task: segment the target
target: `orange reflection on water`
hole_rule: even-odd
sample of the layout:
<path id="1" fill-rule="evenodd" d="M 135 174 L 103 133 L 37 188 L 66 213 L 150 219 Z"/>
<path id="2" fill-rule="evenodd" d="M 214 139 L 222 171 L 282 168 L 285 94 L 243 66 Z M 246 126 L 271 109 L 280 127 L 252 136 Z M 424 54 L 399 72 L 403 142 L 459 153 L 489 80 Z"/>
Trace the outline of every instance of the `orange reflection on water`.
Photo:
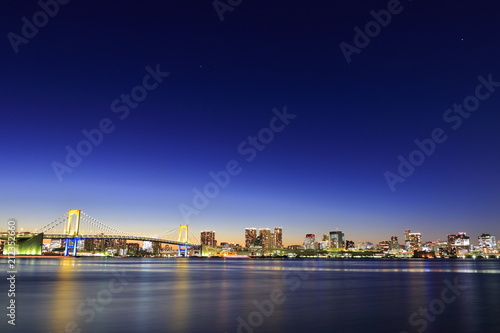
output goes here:
<path id="1" fill-rule="evenodd" d="M 80 300 L 83 300 L 84 294 L 83 296 L 79 290 L 79 282 L 74 277 L 74 269 L 77 264 L 77 258 L 61 258 L 59 268 L 57 271 L 56 280 L 54 287 L 54 293 L 48 301 L 48 307 L 54 310 L 53 315 L 50 316 L 49 323 L 50 331 L 57 332 L 63 332 L 74 325 L 78 324 L 74 322 L 76 315 L 76 308 Z"/>
<path id="2" fill-rule="evenodd" d="M 176 263 L 174 272 L 173 273 L 173 281 L 164 281 L 168 284 L 174 284 L 169 288 L 173 288 L 175 296 L 174 299 L 166 299 L 163 301 L 173 304 L 173 317 L 176 319 L 168 324 L 167 330 L 177 332 L 181 332 L 186 331 L 191 311 L 197 311 L 192 303 L 191 305 L 190 274 L 188 259 L 179 259 Z"/>

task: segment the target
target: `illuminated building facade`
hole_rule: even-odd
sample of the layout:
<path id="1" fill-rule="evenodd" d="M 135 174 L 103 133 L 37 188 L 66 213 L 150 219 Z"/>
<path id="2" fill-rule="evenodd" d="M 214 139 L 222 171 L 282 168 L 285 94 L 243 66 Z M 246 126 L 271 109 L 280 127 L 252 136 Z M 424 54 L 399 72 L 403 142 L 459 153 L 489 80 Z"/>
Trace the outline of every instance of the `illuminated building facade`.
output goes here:
<path id="1" fill-rule="evenodd" d="M 455 235 L 448 235 L 448 241 L 449 253 L 455 255 L 460 255 L 470 253 L 470 239 L 466 234 L 465 232 L 460 232 Z"/>
<path id="2" fill-rule="evenodd" d="M 202 231 L 201 234 L 201 244 L 204 245 L 214 247 L 216 246 L 215 233 L 214 231 Z"/>
<path id="3" fill-rule="evenodd" d="M 410 240 L 410 235 L 411 231 L 412 230 L 408 229 L 404 231 L 404 236 L 405 244 L 404 242 L 405 250 L 407 251 L 411 251 Z"/>
<path id="4" fill-rule="evenodd" d="M 409 233 L 410 252 L 411 251 L 422 251 L 422 240 L 421 233 Z"/>
<path id="5" fill-rule="evenodd" d="M 261 239 L 262 247 L 263 249 L 267 249 L 271 247 L 272 240 L 271 231 L 269 228 L 262 228 L 264 229 L 259 229 L 259 235 Z"/>
<path id="6" fill-rule="evenodd" d="M 379 241 L 378 247 L 379 249 L 384 251 L 388 251 L 390 247 L 390 245 L 388 241 L 381 241 L 380 243 Z"/>
<path id="7" fill-rule="evenodd" d="M 493 235 L 487 234 L 483 234 L 478 237 L 479 247 L 483 253 L 489 253 L 496 252 L 497 250 L 497 244 L 496 237 Z"/>
<path id="8" fill-rule="evenodd" d="M 344 233 L 341 231 L 330 231 L 329 235 L 330 247 L 331 248 L 344 248 L 345 242 Z"/>
<path id="9" fill-rule="evenodd" d="M 305 249 L 315 249 L 315 234 L 306 234 L 306 236 L 304 240 L 303 247 Z"/>
<path id="10" fill-rule="evenodd" d="M 345 243 L 346 247 L 345 245 L 346 250 L 353 250 L 355 249 L 355 245 L 354 241 L 346 240 Z"/>
<path id="11" fill-rule="evenodd" d="M 274 228 L 274 247 L 277 248 L 283 248 L 282 230 L 282 228 L 281 227 L 278 227 Z"/>
<path id="12" fill-rule="evenodd" d="M 245 247 L 248 248 L 252 247 L 254 244 L 257 237 L 257 229 L 255 228 L 246 228 L 245 231 Z"/>
<path id="13" fill-rule="evenodd" d="M 391 236 L 391 239 L 389 243 L 389 250 L 394 250 L 392 251 L 399 250 L 399 246 L 398 237 L 396 236 Z"/>

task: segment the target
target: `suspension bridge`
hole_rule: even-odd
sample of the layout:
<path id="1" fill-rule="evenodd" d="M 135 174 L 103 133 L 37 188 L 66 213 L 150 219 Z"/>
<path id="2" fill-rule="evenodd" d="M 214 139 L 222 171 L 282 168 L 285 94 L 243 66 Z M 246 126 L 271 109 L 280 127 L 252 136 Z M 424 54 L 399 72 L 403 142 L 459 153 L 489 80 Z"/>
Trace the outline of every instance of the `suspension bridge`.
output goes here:
<path id="1" fill-rule="evenodd" d="M 130 233 L 119 230 L 99 221 L 80 210 L 69 210 L 69 211 L 45 226 L 33 232 L 17 232 L 15 237 L 18 244 L 18 249 L 39 246 L 41 251 L 43 239 L 58 240 L 64 240 L 64 256 L 76 256 L 78 251 L 78 243 L 87 239 L 108 239 L 129 241 L 146 241 L 174 245 L 178 245 L 178 255 L 188 256 L 188 247 L 201 246 L 194 235 L 190 233 L 188 225 L 182 225 L 166 232 L 157 235 L 147 236 Z M 8 233 L 0 233 L 0 239 L 8 239 Z M 18 250 L 18 254 L 28 254 L 20 250 Z M 195 242 L 190 241 L 190 238 L 196 240 Z"/>

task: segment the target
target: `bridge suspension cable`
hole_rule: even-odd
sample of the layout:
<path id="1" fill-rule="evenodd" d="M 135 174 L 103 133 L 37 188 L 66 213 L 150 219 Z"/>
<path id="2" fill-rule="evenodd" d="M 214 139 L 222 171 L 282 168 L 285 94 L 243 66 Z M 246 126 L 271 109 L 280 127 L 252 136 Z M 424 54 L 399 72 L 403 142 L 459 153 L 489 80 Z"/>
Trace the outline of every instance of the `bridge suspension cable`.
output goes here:
<path id="1" fill-rule="evenodd" d="M 67 217 L 67 212 L 60 217 L 53 221 L 47 225 L 39 229 L 41 233 L 45 233 L 51 230 L 65 222 L 68 216 Z"/>
<path id="2" fill-rule="evenodd" d="M 173 228 L 173 229 L 166 232 L 161 233 L 157 235 L 155 235 L 156 237 L 161 238 L 171 233 L 178 231 L 180 229 L 177 227 L 175 228 Z"/>
<path id="3" fill-rule="evenodd" d="M 97 230 L 104 231 L 105 233 L 108 232 L 111 234 L 123 236 L 130 236 L 131 234 L 117 229 L 109 226 L 103 223 L 83 212 L 80 214 L 84 215 L 80 218 L 82 219 L 89 224 L 90 224 L 97 228 Z"/>
<path id="4" fill-rule="evenodd" d="M 193 238 L 196 242 L 196 243 L 200 244 L 201 243 L 194 234 L 190 231 L 189 232 L 189 233 Z M 193 243 L 192 241 L 191 243 Z"/>

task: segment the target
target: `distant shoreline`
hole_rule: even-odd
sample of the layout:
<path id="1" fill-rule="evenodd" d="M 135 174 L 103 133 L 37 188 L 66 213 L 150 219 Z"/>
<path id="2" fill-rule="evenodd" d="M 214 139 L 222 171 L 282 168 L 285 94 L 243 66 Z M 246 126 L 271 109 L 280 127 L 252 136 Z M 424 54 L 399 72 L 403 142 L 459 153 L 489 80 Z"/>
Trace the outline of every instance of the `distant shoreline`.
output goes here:
<path id="1" fill-rule="evenodd" d="M 104 259 L 102 258 L 111 259 L 140 259 L 144 258 L 153 259 L 208 259 L 212 260 L 229 259 L 233 260 L 242 259 L 246 260 L 251 259 L 284 259 L 289 260 L 300 259 L 313 259 L 336 260 L 427 260 L 460 260 L 458 259 L 467 260 L 499 260 L 500 256 L 496 256 L 475 258 L 468 256 L 464 257 L 462 256 L 446 258 L 416 258 L 406 257 L 402 258 L 392 257 L 369 257 L 353 258 L 331 257 L 308 257 L 290 258 L 265 256 L 263 257 L 204 257 L 192 256 L 187 258 L 181 257 L 123 257 L 101 256 L 55 256 L 33 255 L 16 255 L 16 259 L 24 258 L 29 259 L 66 259 L 87 258 Z M 8 255 L 0 255 L 0 258 L 8 258 Z"/>

